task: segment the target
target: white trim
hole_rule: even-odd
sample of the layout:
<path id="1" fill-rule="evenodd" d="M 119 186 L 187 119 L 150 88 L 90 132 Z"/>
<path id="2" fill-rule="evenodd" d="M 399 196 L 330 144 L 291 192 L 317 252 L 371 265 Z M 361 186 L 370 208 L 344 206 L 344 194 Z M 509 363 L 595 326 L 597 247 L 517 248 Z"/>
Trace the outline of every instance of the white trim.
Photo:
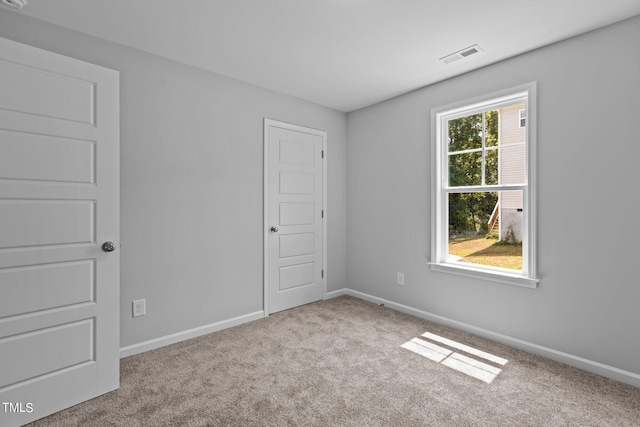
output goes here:
<path id="1" fill-rule="evenodd" d="M 269 310 L 269 291 L 268 287 L 269 263 L 269 255 L 268 247 L 269 243 L 268 236 L 269 223 L 268 225 L 269 201 L 269 152 L 268 148 L 269 134 L 269 124 L 270 120 L 265 118 L 263 125 L 263 174 L 263 232 L 263 310 L 266 316 L 268 316 Z"/>
<path id="2" fill-rule="evenodd" d="M 431 109 L 431 163 L 432 177 L 431 198 L 431 259 L 428 264 L 435 270 L 522 286 L 537 287 L 538 281 L 537 272 L 536 211 L 536 145 L 535 120 L 537 89 L 537 84 L 533 82 L 509 89 L 503 90 L 436 108 Z M 449 187 L 445 167 L 448 154 L 444 146 L 444 134 L 447 120 L 483 111 L 489 108 L 496 108 L 524 101 L 529 123 L 526 127 L 527 139 L 526 185 L 504 185 Z M 515 272 L 511 273 L 495 268 L 468 267 L 449 263 L 446 258 L 448 251 L 447 245 L 448 239 L 445 226 L 448 222 L 448 209 L 446 201 L 446 194 L 473 191 L 503 191 L 512 189 L 523 190 L 523 229 L 522 242 L 523 268 L 522 273 Z"/>
<path id="3" fill-rule="evenodd" d="M 128 346 L 120 348 L 120 358 L 126 357 L 152 350 L 189 339 L 215 332 L 263 318 L 265 318 L 264 311 L 257 311 L 255 312 L 214 323 L 157 338 Z"/>
<path id="4" fill-rule="evenodd" d="M 537 84 L 534 82 L 529 84 L 529 96 L 525 107 L 527 114 L 527 124 L 526 128 L 527 136 L 527 162 L 525 163 L 528 186 L 527 192 L 523 193 L 523 220 L 527 222 L 527 227 L 523 231 L 523 238 L 526 245 L 523 244 L 523 256 L 528 260 L 527 273 L 529 277 L 539 279 L 537 267 L 537 197 L 537 116 Z"/>
<path id="5" fill-rule="evenodd" d="M 326 299 L 328 276 L 327 260 L 328 256 L 327 222 L 328 208 L 327 210 L 328 196 L 327 189 L 328 191 L 327 178 L 327 163 L 328 155 L 327 138 L 328 140 L 327 132 L 323 132 L 323 153 L 322 157 L 323 169 L 323 199 L 322 206 L 323 214 L 322 218 L 323 242 L 323 264 L 322 266 L 324 273 L 322 277 L 322 300 Z"/>
<path id="6" fill-rule="evenodd" d="M 345 288 L 338 290 L 329 292 L 326 294 L 324 299 L 326 300 L 342 296 L 347 295 L 349 290 L 346 288 Z"/>
<path id="7" fill-rule="evenodd" d="M 527 185 L 519 184 L 505 184 L 501 185 L 486 185 L 482 186 L 478 185 L 474 186 L 465 186 L 453 187 L 445 186 L 442 190 L 448 193 L 458 193 L 481 192 L 490 192 L 513 191 L 524 191 L 527 189 Z"/>
<path id="8" fill-rule="evenodd" d="M 512 105 L 518 102 L 519 99 L 525 97 L 530 89 L 537 83 L 533 82 L 508 89 L 502 90 L 479 96 L 470 99 L 459 101 L 439 107 L 433 108 L 432 112 L 440 113 L 447 112 L 448 119 L 454 119 L 479 113 L 486 110 L 487 108 L 498 109 Z"/>
<path id="9" fill-rule="evenodd" d="M 505 335 L 418 309 L 357 291 L 346 288 L 331 292 L 331 296 L 347 295 L 380 305 L 381 304 L 388 308 L 436 323 L 466 332 L 530 353 L 599 375 L 635 386 L 640 388 L 640 374 L 634 373 L 557 350 Z"/>
<path id="10" fill-rule="evenodd" d="M 531 278 L 514 270 L 503 269 L 497 267 L 485 268 L 481 265 L 475 264 L 453 263 L 452 262 L 442 263 L 438 263 L 426 262 L 435 271 L 444 272 L 458 275 L 478 279 L 482 279 L 505 284 L 520 286 L 531 288 L 536 288 L 540 279 Z"/>
<path id="11" fill-rule="evenodd" d="M 266 118 L 264 118 L 263 133 L 264 160 L 263 193 L 263 290 L 263 309 L 265 316 L 269 316 L 269 284 L 268 280 L 269 276 L 268 264 L 269 260 L 269 244 L 268 246 L 269 228 L 268 215 L 269 207 L 269 126 L 273 126 L 295 131 L 317 135 L 322 137 L 322 146 L 323 156 L 321 160 L 323 164 L 322 201 L 322 208 L 323 212 L 322 223 L 322 239 L 323 243 L 322 266 L 324 273 L 322 277 L 322 300 L 326 299 L 328 270 L 327 267 L 327 219 L 328 215 L 327 204 L 327 143 L 328 135 L 326 131 L 311 128 Z"/>

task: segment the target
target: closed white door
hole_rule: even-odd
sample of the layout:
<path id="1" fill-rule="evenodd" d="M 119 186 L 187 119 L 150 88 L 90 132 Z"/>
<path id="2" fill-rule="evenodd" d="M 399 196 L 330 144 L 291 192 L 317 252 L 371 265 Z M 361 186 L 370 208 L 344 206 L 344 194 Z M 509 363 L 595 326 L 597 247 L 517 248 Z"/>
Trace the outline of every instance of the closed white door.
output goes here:
<path id="1" fill-rule="evenodd" d="M 0 422 L 1 426 L 19 426 L 119 387 L 119 77 L 117 72 L 0 38 Z"/>
<path id="2" fill-rule="evenodd" d="M 265 126 L 265 313 L 269 314 L 322 299 L 325 291 L 325 232 L 324 181 L 325 175 L 324 154 L 326 142 L 326 132 L 266 119 Z"/>

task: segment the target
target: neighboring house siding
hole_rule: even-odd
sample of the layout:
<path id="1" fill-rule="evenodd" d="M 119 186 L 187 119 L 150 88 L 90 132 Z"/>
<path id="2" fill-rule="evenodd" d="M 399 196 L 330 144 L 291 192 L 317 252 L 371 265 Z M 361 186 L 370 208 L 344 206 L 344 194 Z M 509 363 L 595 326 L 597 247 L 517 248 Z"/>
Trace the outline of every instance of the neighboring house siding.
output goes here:
<path id="1" fill-rule="evenodd" d="M 525 145 L 523 145 L 500 148 L 499 162 L 500 184 L 519 184 L 525 181 L 526 160 L 525 155 Z M 502 192 L 500 196 L 500 239 L 504 238 L 510 225 L 517 240 L 522 240 L 522 212 L 517 210 L 523 208 L 522 192 Z M 509 144 L 524 143 L 526 136 L 526 127 L 520 127 L 520 111 L 526 107 L 523 103 L 499 110 L 500 117 L 499 126 L 499 146 L 504 146 Z"/>

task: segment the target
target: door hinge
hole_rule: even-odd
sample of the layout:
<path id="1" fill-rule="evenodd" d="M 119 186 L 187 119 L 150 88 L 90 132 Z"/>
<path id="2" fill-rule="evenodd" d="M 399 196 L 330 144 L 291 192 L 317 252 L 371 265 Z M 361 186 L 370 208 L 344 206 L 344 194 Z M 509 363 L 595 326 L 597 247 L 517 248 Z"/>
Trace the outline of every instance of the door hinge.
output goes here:
<path id="1" fill-rule="evenodd" d="M 324 270 L 321 270 L 321 278 L 324 278 Z"/>
<path id="2" fill-rule="evenodd" d="M 324 218 L 324 210 L 321 210 L 321 218 Z"/>
<path id="3" fill-rule="evenodd" d="M 324 150 L 322 150 L 321 153 L 321 157 L 324 158 Z"/>

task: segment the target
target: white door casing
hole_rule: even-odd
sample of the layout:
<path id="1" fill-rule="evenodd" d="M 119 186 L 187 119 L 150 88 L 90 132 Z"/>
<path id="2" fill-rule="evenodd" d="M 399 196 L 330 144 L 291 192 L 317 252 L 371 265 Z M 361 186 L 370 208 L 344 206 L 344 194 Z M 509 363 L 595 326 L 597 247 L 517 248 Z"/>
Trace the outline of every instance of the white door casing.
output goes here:
<path id="1" fill-rule="evenodd" d="M 264 307 L 265 315 L 323 299 L 326 293 L 326 141 L 327 132 L 268 119 L 264 120 L 265 159 L 264 259 Z"/>
<path id="2" fill-rule="evenodd" d="M 18 426 L 118 388 L 119 383 L 119 75 L 115 71 L 0 38 L 0 404 L 0 426 Z M 105 252 L 101 247 L 106 240 L 115 243 L 115 251 Z"/>

